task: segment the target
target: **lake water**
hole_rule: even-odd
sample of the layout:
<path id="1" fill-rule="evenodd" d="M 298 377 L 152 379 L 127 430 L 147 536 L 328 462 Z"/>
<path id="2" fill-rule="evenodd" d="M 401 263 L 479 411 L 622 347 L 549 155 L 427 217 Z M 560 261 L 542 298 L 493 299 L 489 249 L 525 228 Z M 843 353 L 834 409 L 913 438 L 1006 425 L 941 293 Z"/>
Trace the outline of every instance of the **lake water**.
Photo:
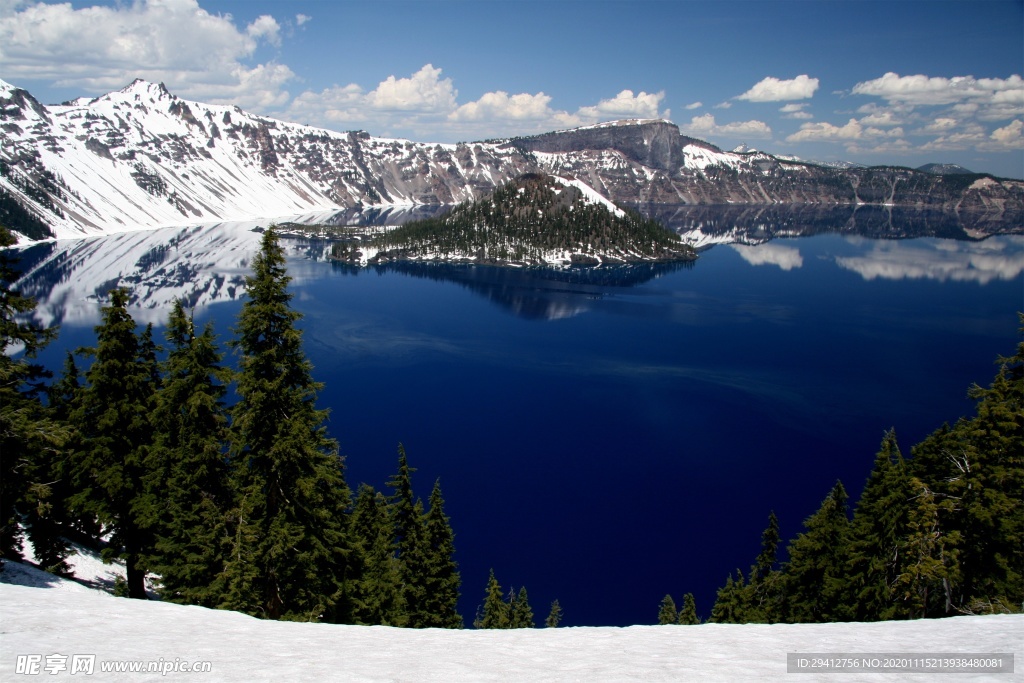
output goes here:
<path id="1" fill-rule="evenodd" d="M 692 267 L 552 271 L 422 266 L 356 272 L 323 260 L 323 243 L 288 241 L 295 307 L 302 312 L 305 348 L 325 389 L 318 404 L 332 409 L 329 428 L 346 457 L 349 484 L 365 481 L 380 489 L 395 467 L 398 441 L 407 447 L 417 493 L 425 498 L 439 476 L 454 529 L 463 582 L 462 612 L 468 625 L 482 599 L 490 567 L 505 588 L 527 586 L 538 623 L 558 597 L 568 626 L 654 623 L 662 595 L 693 592 L 704 618 L 728 572 L 752 564 L 770 509 L 778 514 L 784 539 L 795 535 L 838 478 L 855 497 L 863 486 L 884 430 L 895 426 L 904 452 L 929 432 L 971 410 L 967 387 L 992 380 L 996 355 L 1011 353 L 1018 339 L 1016 311 L 1024 309 L 1024 236 L 1006 235 L 975 241 L 940 239 L 875 240 L 853 235 L 824 234 L 752 244 L 720 244 L 704 251 Z M 93 344 L 99 294 L 115 284 L 131 287 L 136 320 L 162 322 L 172 296 L 183 296 L 227 339 L 241 304 L 239 283 L 259 238 L 246 227 L 131 234 L 35 248 L 24 255 L 33 270 L 21 286 L 40 299 L 40 320 L 62 324 L 61 337 L 43 356 L 49 367 L 59 371 L 65 349 Z"/>

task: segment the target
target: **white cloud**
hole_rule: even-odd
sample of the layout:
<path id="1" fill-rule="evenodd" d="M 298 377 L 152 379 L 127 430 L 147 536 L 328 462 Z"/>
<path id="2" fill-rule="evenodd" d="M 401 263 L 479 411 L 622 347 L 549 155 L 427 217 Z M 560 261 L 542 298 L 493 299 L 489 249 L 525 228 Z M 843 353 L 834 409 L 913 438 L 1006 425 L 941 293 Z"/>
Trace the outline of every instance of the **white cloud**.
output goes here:
<path id="1" fill-rule="evenodd" d="M 785 105 L 778 110 L 784 114 L 784 118 L 793 119 L 809 119 L 813 118 L 813 115 L 803 109 L 808 106 L 807 103 L 791 103 Z"/>
<path id="2" fill-rule="evenodd" d="M 793 100 L 811 98 L 819 86 L 819 80 L 805 75 L 800 75 L 793 79 L 783 80 L 768 76 L 756 84 L 746 92 L 735 98 L 755 102 L 769 102 Z"/>
<path id="3" fill-rule="evenodd" d="M 312 18 L 311 16 L 300 13 L 296 15 L 295 20 L 296 26 L 302 26 L 310 21 Z"/>
<path id="4" fill-rule="evenodd" d="M 366 102 L 371 109 L 442 114 L 446 115 L 455 109 L 457 93 L 450 78 L 440 79 L 442 70 L 427 64 L 409 78 L 397 78 L 392 75 L 378 85 L 376 89 L 366 95 Z"/>
<path id="5" fill-rule="evenodd" d="M 988 141 L 979 145 L 979 149 L 986 151 L 999 151 L 1020 150 L 1024 149 L 1024 123 L 1019 118 L 1006 126 L 995 130 L 991 134 Z"/>
<path id="6" fill-rule="evenodd" d="M 844 126 L 836 126 L 826 122 L 804 123 L 796 133 L 790 135 L 785 139 L 790 142 L 827 141 L 846 141 L 892 137 L 902 137 L 904 132 L 902 128 L 897 127 L 887 131 L 882 129 L 864 125 L 855 118 L 851 118 Z"/>
<path id="7" fill-rule="evenodd" d="M 269 43 L 278 47 L 281 45 L 280 34 L 280 26 L 276 20 L 270 15 L 261 15 L 246 28 L 246 34 L 255 39 L 264 39 Z"/>
<path id="8" fill-rule="evenodd" d="M 281 87 L 295 76 L 287 66 L 273 63 L 247 65 L 260 44 L 280 45 L 280 26 L 274 18 L 266 14 L 242 29 L 236 25 L 230 15 L 212 15 L 199 7 L 197 0 L 138 0 L 130 4 L 74 8 L 70 3 L 58 4 L 6 5 L 9 10 L 0 15 L 0 57 L 6 79 L 46 80 L 63 87 L 74 86 L 97 94 L 122 87 L 137 77 L 166 82 L 176 93 L 199 100 L 231 95 L 233 103 L 250 107 L 280 102 L 289 96 Z"/>
<path id="9" fill-rule="evenodd" d="M 1024 106 L 1024 80 L 1017 74 L 1005 79 L 993 78 L 976 79 L 972 76 L 944 77 L 930 77 L 923 75 L 901 76 L 893 72 L 888 72 L 883 77 L 855 84 L 852 94 L 877 96 L 891 103 L 901 103 L 913 105 L 947 105 L 970 102 L 991 108 L 987 115 L 1007 117 L 1008 112 L 1020 111 Z"/>
<path id="10" fill-rule="evenodd" d="M 488 119 L 532 120 L 545 119 L 555 114 L 548 105 L 551 98 L 542 92 L 532 95 L 525 93 L 510 95 L 503 91 L 485 93 L 479 100 L 461 105 L 447 117 L 453 121 L 478 121 Z"/>
<path id="11" fill-rule="evenodd" d="M 703 103 L 699 101 L 686 105 L 684 108 L 688 110 L 692 110 L 700 108 L 703 106 Z"/>
<path id="12" fill-rule="evenodd" d="M 597 105 L 590 107 L 581 107 L 577 113 L 581 118 L 597 120 L 615 118 L 668 118 L 670 114 L 667 110 L 659 113 L 659 105 L 664 96 L 664 92 L 652 93 L 641 92 L 634 96 L 633 91 L 627 89 L 620 92 L 616 97 L 600 101 Z"/>
<path id="13" fill-rule="evenodd" d="M 756 120 L 718 124 L 711 113 L 693 117 L 690 123 L 679 126 L 682 133 L 698 137 L 716 136 L 733 138 L 766 139 L 771 138 L 772 133 L 771 129 L 766 123 Z"/>

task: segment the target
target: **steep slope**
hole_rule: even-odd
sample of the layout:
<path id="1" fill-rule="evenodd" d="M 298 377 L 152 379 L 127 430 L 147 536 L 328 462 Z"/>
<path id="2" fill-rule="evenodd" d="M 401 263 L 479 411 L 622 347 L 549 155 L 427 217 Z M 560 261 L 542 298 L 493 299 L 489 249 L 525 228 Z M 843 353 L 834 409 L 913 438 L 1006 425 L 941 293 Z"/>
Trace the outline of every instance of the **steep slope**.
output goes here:
<path id="1" fill-rule="evenodd" d="M 776 157 L 760 152 L 725 152 L 710 144 L 681 135 L 674 123 L 660 120 L 621 121 L 528 137 L 478 143 L 434 144 L 373 137 L 362 131 L 339 133 L 253 115 L 234 107 L 196 103 L 173 96 L 164 86 L 138 80 L 121 90 L 90 100 L 83 98 L 62 105 L 44 106 L 25 91 L 0 80 L 0 221 L 29 238 L 69 238 L 167 226 L 279 217 L 335 208 L 455 203 L 476 198 L 524 172 L 544 172 L 578 179 L 619 203 L 725 204 L 881 204 L 977 211 L 1018 220 L 1024 209 L 1024 182 L 975 175 L 939 175 L 901 168 L 832 168 Z"/>
<path id="2" fill-rule="evenodd" d="M 235 107 L 202 104 L 177 98 L 161 86 L 139 80 L 120 91 L 91 100 L 44 108 L 27 92 L 0 81 L 0 125 L 4 150 L 0 154 L 0 187 L 53 228 L 54 237 L 63 238 L 193 223 L 251 219 L 370 204 L 454 203 L 471 197 L 521 172 L 528 164 L 517 151 L 490 145 L 435 145 L 372 137 L 362 132 L 338 133 L 251 115 Z"/>

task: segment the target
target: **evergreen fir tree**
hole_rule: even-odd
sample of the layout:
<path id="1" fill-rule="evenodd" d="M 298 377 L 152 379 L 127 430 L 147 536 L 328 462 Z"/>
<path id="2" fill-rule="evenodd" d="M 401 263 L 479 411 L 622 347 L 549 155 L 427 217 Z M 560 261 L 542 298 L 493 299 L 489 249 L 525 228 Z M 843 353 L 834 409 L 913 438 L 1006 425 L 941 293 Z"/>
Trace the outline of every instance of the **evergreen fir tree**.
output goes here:
<path id="1" fill-rule="evenodd" d="M 513 590 L 510 591 L 509 607 L 509 628 L 535 628 L 534 616 L 525 587 L 521 587 L 518 593 Z"/>
<path id="2" fill-rule="evenodd" d="M 502 629 L 509 628 L 510 622 L 509 606 L 503 599 L 501 586 L 496 579 L 492 568 L 490 572 L 483 606 L 474 622 L 474 627 L 480 629 Z"/>
<path id="3" fill-rule="evenodd" d="M 663 625 L 676 624 L 678 621 L 678 614 L 675 603 L 670 594 L 666 594 L 660 602 L 658 616 L 658 624 Z"/>
<path id="4" fill-rule="evenodd" d="M 358 489 L 351 517 L 351 529 L 353 542 L 359 551 L 357 555 L 361 563 L 358 571 L 353 573 L 359 575 L 354 596 L 355 608 L 354 616 L 356 623 L 373 625 L 404 626 L 408 621 L 401 595 L 401 579 L 398 560 L 395 556 L 393 531 L 386 498 L 367 484 L 362 484 Z"/>
<path id="5" fill-rule="evenodd" d="M 805 531 L 797 536 L 788 546 L 789 560 L 785 568 L 786 620 L 792 622 L 822 622 L 846 620 L 852 616 L 846 593 L 846 572 L 849 550 L 849 523 L 847 508 L 847 493 L 838 480 L 817 511 L 804 522 Z"/>
<path id="6" fill-rule="evenodd" d="M 744 594 L 745 580 L 741 571 L 736 569 L 736 579 L 729 575 L 724 586 L 718 589 L 715 602 L 713 606 L 710 621 L 714 623 L 746 623 L 746 606 Z"/>
<path id="7" fill-rule="evenodd" d="M 428 598 L 426 585 L 427 569 L 427 559 L 424 522 L 421 501 L 414 501 L 411 474 L 415 469 L 409 467 L 404 446 L 400 443 L 398 447 L 399 462 L 398 471 L 386 484 L 395 490 L 389 501 L 395 546 L 401 581 L 402 600 L 407 619 L 407 626 L 414 628 L 424 628 L 431 621 L 426 604 Z"/>
<path id="8" fill-rule="evenodd" d="M 43 329 L 32 323 L 19 321 L 19 317 L 35 309 L 35 301 L 12 287 L 18 276 L 13 260 L 4 249 L 16 243 L 14 237 L 5 227 L 0 226 L 0 558 L 21 559 L 21 538 L 19 506 L 26 506 L 25 497 L 32 487 L 47 486 L 49 479 L 37 479 L 36 475 L 50 469 L 49 464 L 67 434 L 46 415 L 37 393 L 37 383 L 46 375 L 41 367 L 32 362 L 39 350 L 55 337 L 56 330 Z M 21 349 L 23 357 L 16 360 L 11 356 Z"/>
<path id="9" fill-rule="evenodd" d="M 894 431 L 885 433 L 871 473 L 855 509 L 850 528 L 849 596 L 846 602 L 856 606 L 855 621 L 870 621 L 900 618 L 908 615 L 894 602 L 893 589 L 895 579 L 901 572 L 900 563 L 904 560 L 898 552 L 906 531 L 910 499 L 913 495 L 905 462 L 899 450 Z"/>
<path id="10" fill-rule="evenodd" d="M 907 523 L 907 533 L 902 542 L 899 552 L 903 560 L 900 565 L 901 571 L 895 578 L 893 586 L 894 600 L 903 604 L 908 616 L 913 618 L 929 616 L 929 607 L 936 597 L 946 594 L 948 585 L 959 583 L 958 546 L 960 535 L 957 531 L 943 533 L 940 512 L 949 499 L 940 501 L 924 482 L 914 476 L 910 480 L 910 489 L 916 492 L 911 501 Z"/>
<path id="11" fill-rule="evenodd" d="M 155 394 L 150 366 L 143 355 L 135 323 L 127 310 L 128 293 L 117 288 L 111 292 L 110 305 L 102 308 L 102 323 L 98 326 L 94 362 L 86 373 L 88 383 L 70 416 L 81 438 L 74 456 L 76 492 L 71 499 L 72 506 L 82 514 L 94 516 L 111 534 L 110 544 L 104 551 L 105 558 L 123 558 L 126 568 L 128 597 L 145 599 L 145 564 L 153 548 L 153 530 L 147 523 L 153 516 L 153 498 L 149 496 L 144 480 L 153 431 L 151 418 Z"/>
<path id="12" fill-rule="evenodd" d="M 444 503 L 439 480 L 436 480 L 429 501 L 430 508 L 424 519 L 425 543 L 426 552 L 424 581 L 425 589 L 424 611 L 425 619 L 424 627 L 461 628 L 464 622 L 456 610 L 461 582 L 457 565 L 454 559 L 454 535 L 450 525 L 450 521 L 444 510 Z"/>
<path id="13" fill-rule="evenodd" d="M 201 334 L 196 334 L 193 317 L 185 313 L 182 302 L 175 300 L 166 332 L 169 350 L 154 417 L 156 441 L 150 461 L 148 490 L 162 492 L 164 502 L 158 528 L 156 569 L 161 576 L 163 598 L 169 601 L 215 607 L 224 594 L 223 569 L 230 539 L 226 516 L 232 502 L 223 447 L 227 432 L 227 418 L 223 400 L 231 373 L 221 366 L 222 358 L 216 344 L 212 326 L 208 324 Z"/>
<path id="14" fill-rule="evenodd" d="M 350 498 L 335 440 L 328 437 L 324 424 L 328 412 L 315 408 L 316 394 L 323 387 L 311 377 L 312 366 L 302 351 L 302 333 L 296 325 L 302 315 L 291 309 L 284 253 L 273 226 L 264 233 L 259 252 L 253 260 L 253 275 L 245 279 L 248 298 L 243 304 L 235 331 L 237 338 L 232 344 L 240 355 L 237 389 L 239 399 L 231 412 L 230 453 L 236 498 L 232 547 L 225 569 L 228 593 L 223 606 L 270 619 L 346 621 L 351 618 L 347 589 L 350 555 L 346 514 Z"/>
<path id="15" fill-rule="evenodd" d="M 696 625 L 700 624 L 700 620 L 696 610 L 695 599 L 692 593 L 685 593 L 682 607 L 679 612 L 677 623 L 681 625 Z"/>
<path id="16" fill-rule="evenodd" d="M 558 600 L 556 599 L 551 603 L 551 607 L 548 615 L 545 621 L 545 626 L 548 628 L 558 628 L 563 618 L 563 611 Z"/>
<path id="17" fill-rule="evenodd" d="M 745 606 L 745 621 L 755 623 L 774 623 L 780 620 L 782 607 L 782 576 L 776 567 L 778 546 L 780 540 L 778 519 L 773 511 L 769 514 L 769 523 L 762 535 L 762 547 L 749 574 L 749 582 L 742 593 Z"/>

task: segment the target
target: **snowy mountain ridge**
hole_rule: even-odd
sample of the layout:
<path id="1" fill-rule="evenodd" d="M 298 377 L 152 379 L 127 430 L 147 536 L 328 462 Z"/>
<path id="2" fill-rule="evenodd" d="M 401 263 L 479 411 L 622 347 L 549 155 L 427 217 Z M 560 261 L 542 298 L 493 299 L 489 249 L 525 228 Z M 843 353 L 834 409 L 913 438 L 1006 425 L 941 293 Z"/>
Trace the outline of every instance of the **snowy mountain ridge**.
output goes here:
<path id="1" fill-rule="evenodd" d="M 675 124 L 662 120 L 623 120 L 538 135 L 485 142 L 443 144 L 374 137 L 363 131 L 336 132 L 255 115 L 233 106 L 204 104 L 178 98 L 162 85 L 137 80 L 120 90 L 93 99 L 79 98 L 61 105 L 43 106 L 28 92 L 0 80 L 0 221 L 29 238 L 73 238 L 160 227 L 247 220 L 355 207 L 453 204 L 482 195 L 526 172 L 543 172 L 575 178 L 614 202 L 684 204 L 889 204 L 1003 212 L 1024 210 L 1024 182 L 1004 180 L 969 186 L 908 169 L 833 169 L 756 152 L 725 152 L 711 144 L 682 135 Z"/>

